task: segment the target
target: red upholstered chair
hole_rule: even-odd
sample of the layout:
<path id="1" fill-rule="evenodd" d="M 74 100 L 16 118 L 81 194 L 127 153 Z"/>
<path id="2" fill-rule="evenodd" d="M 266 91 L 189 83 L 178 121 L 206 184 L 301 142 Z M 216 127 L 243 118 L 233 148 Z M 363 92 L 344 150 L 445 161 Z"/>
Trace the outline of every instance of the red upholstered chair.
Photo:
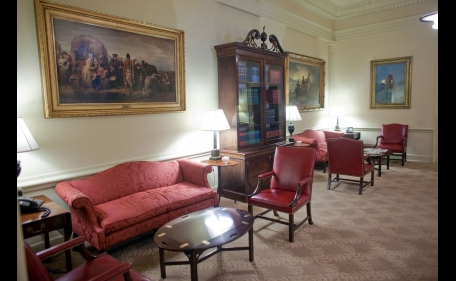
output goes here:
<path id="1" fill-rule="evenodd" d="M 95 256 L 89 253 L 84 246 L 85 238 L 81 236 L 74 239 L 66 241 L 62 243 L 39 252 L 35 253 L 28 243 L 24 241 L 26 259 L 29 281 L 54 281 L 54 280 L 44 265 L 42 261 L 48 258 L 56 256 L 69 249 L 79 246 L 80 252 L 87 261 L 87 262 L 79 266 L 57 278 L 55 280 L 67 281 L 108 280 L 119 281 L 123 280 L 132 281 L 151 281 L 139 273 L 133 270 L 130 262 L 121 262 L 106 253 Z"/>
<path id="2" fill-rule="evenodd" d="M 340 181 L 351 184 L 355 183 L 359 185 L 359 195 L 361 195 L 364 187 L 370 184 L 372 187 L 374 184 L 374 166 L 369 163 L 369 154 L 364 155 L 364 148 L 363 141 L 346 138 L 336 138 L 332 139 L 328 139 L 327 141 L 329 157 L 328 178 L 327 190 L 330 190 L 332 182 L 340 182 Z M 360 179 L 356 180 L 351 178 L 341 178 L 341 174 L 346 176 L 357 177 Z M 364 177 L 370 173 L 371 177 L 370 181 L 364 181 Z M 336 175 L 332 180 L 332 174 L 336 174 Z"/>
<path id="3" fill-rule="evenodd" d="M 392 155 L 402 156 L 401 157 L 403 167 L 404 163 L 407 159 L 407 149 L 408 129 L 408 125 L 393 123 L 391 124 L 382 124 L 381 135 L 377 136 L 376 143 L 374 147 L 379 148 L 391 150 L 393 153 Z"/>
<path id="4" fill-rule="evenodd" d="M 328 161 L 327 142 L 326 144 L 327 139 L 332 138 L 336 138 L 345 136 L 343 132 L 320 130 L 307 129 L 301 133 L 294 136 L 294 141 L 301 140 L 302 143 L 309 144 L 311 148 L 315 149 L 316 153 L 316 160 L 315 162 L 323 167 L 323 172 L 326 173 L 326 169 Z"/>
<path id="5" fill-rule="evenodd" d="M 311 148 L 305 148 L 280 146 L 276 148 L 273 165 L 273 171 L 258 175 L 258 183 L 256 188 L 252 194 L 248 196 L 248 211 L 253 214 L 253 206 L 268 209 L 256 215 L 255 218 L 260 218 L 290 226 L 289 227 L 289 242 L 294 242 L 294 231 L 307 221 L 312 224 L 311 208 L 312 186 L 314 174 L 315 150 Z M 294 214 L 304 206 L 307 206 L 307 216 L 298 224 L 294 224 Z M 270 212 L 271 210 L 277 218 L 279 211 L 289 215 L 288 222 L 264 215 Z M 260 191 L 262 181 L 270 177 L 270 188 L 265 190 Z"/>

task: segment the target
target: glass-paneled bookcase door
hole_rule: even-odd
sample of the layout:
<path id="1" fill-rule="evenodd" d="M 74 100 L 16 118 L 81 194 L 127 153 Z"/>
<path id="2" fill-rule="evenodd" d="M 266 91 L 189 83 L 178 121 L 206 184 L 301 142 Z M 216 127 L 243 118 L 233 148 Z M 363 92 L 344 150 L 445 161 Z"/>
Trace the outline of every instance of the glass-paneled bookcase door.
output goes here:
<path id="1" fill-rule="evenodd" d="M 261 107 L 262 103 L 261 84 L 261 65 L 259 62 L 244 60 L 239 60 L 238 65 L 239 97 L 238 120 L 239 131 L 238 146 L 243 147 L 262 142 L 262 120 L 263 120 Z"/>
<path id="2" fill-rule="evenodd" d="M 285 115 L 284 110 L 284 104 L 283 65 L 266 64 L 265 69 L 265 106 L 266 142 L 273 142 L 282 137 L 283 137 L 283 127 Z"/>

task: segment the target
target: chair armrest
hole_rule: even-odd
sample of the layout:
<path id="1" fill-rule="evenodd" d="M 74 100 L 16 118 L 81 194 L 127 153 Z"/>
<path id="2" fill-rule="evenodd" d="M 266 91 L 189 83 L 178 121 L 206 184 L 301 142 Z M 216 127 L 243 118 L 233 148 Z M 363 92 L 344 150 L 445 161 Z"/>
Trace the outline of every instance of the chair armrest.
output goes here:
<path id="1" fill-rule="evenodd" d="M 131 270 L 132 266 L 131 262 L 124 262 L 115 267 L 114 267 L 103 273 L 87 281 L 97 281 L 112 280 L 117 276 L 124 275 L 124 280 L 131 280 L 130 272 L 129 271 Z"/>
<path id="2" fill-rule="evenodd" d="M 376 139 L 376 141 L 373 147 L 373 148 L 377 147 L 379 139 L 382 139 L 384 137 L 380 135 L 381 136 L 377 136 Z"/>
<path id="3" fill-rule="evenodd" d="M 312 177 L 308 177 L 304 179 L 302 179 L 297 183 L 298 187 L 296 191 L 295 195 L 292 202 L 288 205 L 293 208 L 296 207 L 297 204 L 302 191 L 302 186 L 307 183 L 311 182 L 313 179 Z"/>
<path id="4" fill-rule="evenodd" d="M 273 171 L 269 171 L 269 172 L 258 175 L 258 178 L 263 178 L 261 179 L 265 178 L 270 177 L 275 174 L 274 173 Z"/>
<path id="5" fill-rule="evenodd" d="M 257 185 L 255 189 L 251 194 L 247 196 L 249 198 L 259 193 L 262 182 L 264 179 L 272 177 L 275 174 L 274 171 L 272 171 L 258 175 L 258 180 Z"/>
<path id="6" fill-rule="evenodd" d="M 78 246 L 82 244 L 86 241 L 84 236 L 79 236 L 75 238 L 64 242 L 55 246 L 53 246 L 47 249 L 45 249 L 36 253 L 37 257 L 41 260 L 56 256 L 67 250 L 71 249 Z"/>
<path id="7" fill-rule="evenodd" d="M 212 172 L 212 165 L 188 159 L 178 159 L 177 162 L 179 163 L 183 176 L 184 181 L 200 186 L 204 187 L 211 188 L 207 178 L 207 175 Z"/>

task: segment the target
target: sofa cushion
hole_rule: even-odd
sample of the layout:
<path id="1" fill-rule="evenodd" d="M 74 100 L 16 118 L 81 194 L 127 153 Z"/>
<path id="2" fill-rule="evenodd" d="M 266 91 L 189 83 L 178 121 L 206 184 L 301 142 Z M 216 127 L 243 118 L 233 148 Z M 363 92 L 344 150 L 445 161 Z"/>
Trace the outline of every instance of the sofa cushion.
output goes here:
<path id="1" fill-rule="evenodd" d="M 96 217 L 107 235 L 108 234 L 131 226 L 152 218 L 179 208 L 194 204 L 214 197 L 213 189 L 201 187 L 190 183 L 183 182 L 173 185 L 152 189 L 145 191 L 136 193 L 108 202 L 97 205 L 95 207 Z"/>
<path id="2" fill-rule="evenodd" d="M 93 205 L 97 205 L 125 197 L 132 194 L 155 188 L 169 186 L 183 181 L 183 178 L 178 161 L 162 162 L 136 161 L 123 163 L 103 171 L 86 179 L 70 181 L 72 185 L 83 193 L 91 200 Z"/>

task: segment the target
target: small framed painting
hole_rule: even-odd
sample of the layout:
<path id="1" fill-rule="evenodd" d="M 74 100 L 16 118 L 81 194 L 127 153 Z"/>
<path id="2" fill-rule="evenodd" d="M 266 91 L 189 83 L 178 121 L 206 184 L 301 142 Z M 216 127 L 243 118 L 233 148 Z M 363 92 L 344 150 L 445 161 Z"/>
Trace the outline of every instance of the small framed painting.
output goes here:
<path id="1" fill-rule="evenodd" d="M 370 109 L 411 109 L 411 92 L 412 56 L 408 56 L 406 57 L 401 57 L 371 61 L 371 80 Z"/>
<path id="2" fill-rule="evenodd" d="M 322 110 L 324 108 L 325 64 L 324 60 L 294 53 L 288 52 L 286 65 L 287 69 L 285 73 L 287 105 L 296 105 L 299 112 L 318 110 Z"/>

